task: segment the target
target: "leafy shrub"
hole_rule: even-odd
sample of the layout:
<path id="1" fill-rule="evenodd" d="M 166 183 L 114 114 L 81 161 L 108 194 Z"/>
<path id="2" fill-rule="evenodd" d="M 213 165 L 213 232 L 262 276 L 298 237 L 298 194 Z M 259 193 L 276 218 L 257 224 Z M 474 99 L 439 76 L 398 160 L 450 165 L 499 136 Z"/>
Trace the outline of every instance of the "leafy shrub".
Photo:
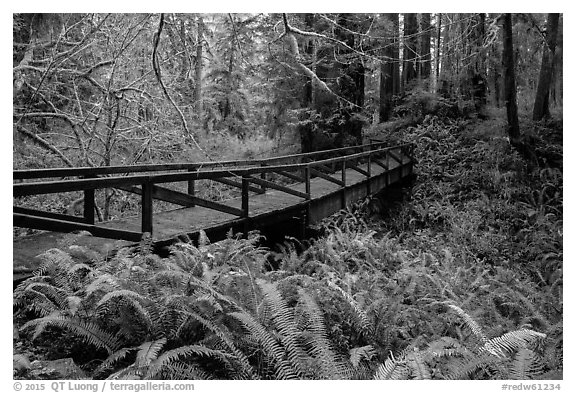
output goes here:
<path id="1" fill-rule="evenodd" d="M 35 275 L 14 291 L 15 320 L 22 332 L 32 331 L 38 348 L 46 338 L 55 344 L 46 356 L 56 356 L 65 347 L 95 378 L 232 378 L 267 379 L 290 378 L 311 379 L 332 378 L 492 378 L 557 378 L 563 369 L 562 172 L 556 167 L 531 171 L 491 127 L 470 129 L 471 124 L 429 116 L 422 125 L 405 130 L 400 138 L 417 141 L 418 179 L 403 203 L 388 209 L 387 220 L 378 222 L 371 214 L 367 200 L 326 220 L 322 236 L 300 247 L 288 242 L 280 254 L 259 246 L 260 236 L 255 232 L 246 239 L 230 238 L 212 245 L 203 234 L 197 248 L 189 244 L 176 244 L 167 260 L 152 254 L 146 242 L 136 252 L 124 250 L 110 261 L 74 246 L 65 251 L 53 249 L 43 255 L 45 262 Z M 82 359 L 68 344 L 75 341 L 94 347 L 93 359 Z M 280 269 L 268 272 L 268 259 L 276 258 Z"/>

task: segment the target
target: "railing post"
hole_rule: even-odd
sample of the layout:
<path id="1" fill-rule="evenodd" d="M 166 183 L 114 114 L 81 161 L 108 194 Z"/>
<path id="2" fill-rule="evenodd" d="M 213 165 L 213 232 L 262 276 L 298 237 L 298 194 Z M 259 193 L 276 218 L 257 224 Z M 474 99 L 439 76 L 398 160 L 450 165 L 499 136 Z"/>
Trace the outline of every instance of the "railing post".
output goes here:
<path id="1" fill-rule="evenodd" d="M 187 191 L 189 195 L 194 196 L 195 194 L 195 180 L 193 179 L 189 180 L 188 179 L 188 184 Z M 192 203 L 188 206 L 193 207 L 196 205 L 193 203 Z M 188 172 L 192 172 L 195 170 L 191 169 L 188 169 Z"/>
<path id="2" fill-rule="evenodd" d="M 408 150 L 408 157 L 410 160 L 409 170 L 411 175 L 413 174 L 414 158 L 414 144 L 412 143 L 410 143 Z"/>
<path id="3" fill-rule="evenodd" d="M 153 184 L 149 182 L 143 182 L 142 185 L 142 233 L 148 232 L 151 236 L 153 232 L 153 203 L 152 192 Z"/>
<path id="4" fill-rule="evenodd" d="M 262 172 L 260 176 L 261 179 L 263 180 L 267 180 L 266 172 Z M 261 192 L 264 193 L 266 192 L 266 187 L 263 185 L 261 185 Z M 264 167 L 268 164 L 265 163 L 261 163 L 261 166 Z"/>
<path id="5" fill-rule="evenodd" d="M 307 195 L 307 202 L 305 212 L 305 216 L 303 222 L 302 235 L 304 239 L 306 234 L 306 229 L 309 225 L 310 221 L 311 209 L 311 175 L 310 166 L 309 164 L 304 167 L 304 169 L 305 191 Z"/>
<path id="6" fill-rule="evenodd" d="M 305 166 L 306 167 L 303 167 L 301 175 L 304 180 L 306 177 L 306 168 L 308 167 L 309 169 L 309 166 Z M 306 160 L 306 158 L 302 157 L 300 161 L 301 164 L 304 164 Z"/>
<path id="7" fill-rule="evenodd" d="M 400 178 L 403 179 L 405 171 L 404 170 L 404 146 L 401 146 L 400 149 L 400 163 L 401 167 L 400 172 Z"/>
<path id="8" fill-rule="evenodd" d="M 244 218 L 243 227 L 242 231 L 245 237 L 247 237 L 249 228 L 248 224 L 249 210 L 249 186 L 250 182 L 249 179 L 249 175 L 243 174 L 241 183 L 243 184 L 241 189 L 242 195 L 241 207 L 242 211 L 242 218 Z"/>
<path id="9" fill-rule="evenodd" d="M 249 216 L 249 186 L 250 182 L 249 180 L 249 176 L 243 173 L 242 178 L 242 217 L 244 218 L 248 218 Z"/>
<path id="10" fill-rule="evenodd" d="M 342 209 L 345 209 L 347 204 L 346 197 L 346 159 L 345 159 L 343 160 L 342 161 L 342 168 L 341 179 L 342 183 L 341 202 Z"/>
<path id="11" fill-rule="evenodd" d="M 390 171 L 391 173 L 390 166 L 390 160 L 389 149 L 385 150 L 386 158 L 386 166 L 387 170 L 386 179 L 386 186 L 389 186 L 390 184 Z"/>
<path id="12" fill-rule="evenodd" d="M 84 219 L 87 224 L 95 224 L 95 213 L 94 215 L 95 207 L 95 189 L 84 189 L 84 200 L 83 215 Z M 89 178 L 88 176 L 83 178 Z"/>
<path id="13" fill-rule="evenodd" d="M 304 167 L 305 191 L 307 195 L 307 199 L 309 200 L 311 199 L 311 195 L 310 170 L 310 166 L 309 164 Z"/>
<path id="14" fill-rule="evenodd" d="M 371 159 L 372 153 L 369 153 L 367 156 L 367 173 L 368 171 L 367 180 L 367 193 L 369 197 L 371 194 Z"/>

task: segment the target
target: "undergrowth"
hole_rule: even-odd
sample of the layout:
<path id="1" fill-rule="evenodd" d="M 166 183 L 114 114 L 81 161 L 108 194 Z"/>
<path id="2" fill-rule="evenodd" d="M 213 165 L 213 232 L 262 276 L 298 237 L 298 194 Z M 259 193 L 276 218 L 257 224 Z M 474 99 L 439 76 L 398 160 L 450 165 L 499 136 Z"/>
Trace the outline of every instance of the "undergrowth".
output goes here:
<path id="1" fill-rule="evenodd" d="M 376 201 L 365 201 L 355 209 L 345 210 L 325 221 L 325 234 L 300 248 L 293 239 L 275 253 L 259 245 L 260 237 L 256 232 L 245 239 L 231 237 L 213 245 L 202 235 L 198 247 L 183 243 L 174 246 L 168 259 L 155 256 L 144 242 L 138 251 L 125 250 L 110 260 L 77 247 L 49 250 L 35 276 L 20 284 L 14 293 L 14 321 L 23 342 L 14 361 L 20 365 L 17 377 L 32 377 L 28 361 L 37 358 L 52 359 L 67 353 L 93 378 L 166 379 L 560 379 L 563 367 L 562 168 L 529 168 L 490 122 L 473 124 L 427 116 L 423 123 L 398 135 L 399 140 L 415 141 L 418 178 L 403 202 L 388 211 Z M 269 258 L 277 259 L 278 269 L 269 271 Z M 93 349 L 87 359 L 85 346 Z"/>

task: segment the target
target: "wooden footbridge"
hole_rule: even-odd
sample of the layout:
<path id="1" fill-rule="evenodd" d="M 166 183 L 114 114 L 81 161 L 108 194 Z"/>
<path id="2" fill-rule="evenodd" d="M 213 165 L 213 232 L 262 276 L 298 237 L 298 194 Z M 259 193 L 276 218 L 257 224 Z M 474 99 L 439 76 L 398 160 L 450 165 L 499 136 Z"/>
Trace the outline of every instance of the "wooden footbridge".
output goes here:
<path id="1" fill-rule="evenodd" d="M 212 240 L 223 237 L 229 230 L 244 232 L 296 219 L 300 221 L 303 228 L 315 223 L 367 195 L 372 195 L 413 173 L 412 145 L 386 146 L 385 142 L 374 142 L 364 145 L 256 160 L 121 166 L 17 170 L 13 172 L 13 226 L 38 229 L 46 232 L 13 239 L 14 275 L 28 274 L 38 263 L 35 256 L 58 245 L 66 232 L 87 231 L 93 235 L 81 237 L 82 245 L 102 252 L 139 242 L 146 232 L 155 244 L 168 244 L 185 235 L 193 236 L 203 229 Z M 95 190 L 114 188 L 141 195 L 140 212 L 138 216 L 102 222 L 95 221 Z M 27 196 L 46 194 L 60 194 L 69 192 L 83 192 L 83 215 L 73 215 L 37 210 L 22 205 Z M 238 197 L 223 202 L 199 197 L 198 182 L 204 178 L 238 188 Z M 179 206 L 174 210 L 156 212 L 154 206 L 155 199 Z"/>

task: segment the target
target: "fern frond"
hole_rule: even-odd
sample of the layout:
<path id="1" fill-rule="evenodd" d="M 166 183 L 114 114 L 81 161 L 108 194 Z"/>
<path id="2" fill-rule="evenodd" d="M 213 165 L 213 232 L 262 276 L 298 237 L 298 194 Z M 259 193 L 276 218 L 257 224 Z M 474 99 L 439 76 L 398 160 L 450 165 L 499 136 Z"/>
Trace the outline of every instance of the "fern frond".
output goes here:
<path id="1" fill-rule="evenodd" d="M 198 367 L 194 365 L 176 361 L 167 365 L 163 367 L 162 372 L 158 375 L 154 377 L 167 380 L 210 380 L 214 378 L 208 373 L 202 370 Z"/>
<path id="2" fill-rule="evenodd" d="M 154 341 L 149 341 L 142 344 L 138 347 L 138 351 L 134 365 L 138 368 L 147 367 L 152 361 L 158 357 L 158 354 L 165 344 L 166 344 L 167 340 L 166 338 L 162 338 Z"/>
<path id="3" fill-rule="evenodd" d="M 189 288 L 187 291 L 190 296 L 193 292 L 192 288 L 200 288 L 211 295 L 217 300 L 233 307 L 234 309 L 239 310 L 240 308 L 233 299 L 225 295 L 214 289 L 212 285 L 191 275 L 188 278 L 187 284 Z"/>
<path id="4" fill-rule="evenodd" d="M 473 356 L 473 352 L 469 350 L 458 341 L 456 339 L 449 337 L 442 337 L 434 341 L 428 345 L 426 352 L 430 354 L 433 357 L 439 358 L 444 357 L 471 356 Z"/>
<path id="5" fill-rule="evenodd" d="M 18 370 L 31 369 L 32 365 L 27 356 L 22 354 L 13 354 L 13 368 L 14 370 Z"/>
<path id="6" fill-rule="evenodd" d="M 142 378 L 141 372 L 142 371 L 137 369 L 132 365 L 129 366 L 118 371 L 112 374 L 105 379 L 112 380 L 138 380 Z"/>
<path id="7" fill-rule="evenodd" d="M 163 286 L 168 286 L 172 288 L 176 288 L 181 287 L 185 285 L 188 279 L 189 274 L 183 271 L 177 270 L 161 270 L 150 277 L 150 281 Z"/>
<path id="8" fill-rule="evenodd" d="M 482 351 L 486 351 L 498 357 L 506 357 L 505 352 L 511 353 L 518 349 L 525 348 L 530 343 L 540 338 L 541 339 L 546 337 L 546 334 L 545 334 L 528 329 L 522 329 L 506 333 L 499 337 L 496 337 L 487 341 L 481 349 Z"/>
<path id="9" fill-rule="evenodd" d="M 46 251 L 38 256 L 42 261 L 41 265 L 36 269 L 35 274 L 37 276 L 44 276 L 48 273 L 54 273 L 58 268 L 63 272 L 67 272 L 74 263 L 70 255 L 62 250 L 55 248 L 53 248 Z"/>
<path id="10" fill-rule="evenodd" d="M 110 305 L 127 304 L 135 311 L 138 317 L 144 324 L 145 329 L 149 329 L 153 327 L 153 322 L 148 311 L 139 302 L 147 303 L 151 302 L 148 299 L 136 292 L 125 289 L 119 289 L 105 294 L 96 305 L 97 313 L 101 315 L 109 313 L 110 306 L 108 303 L 112 304 Z"/>
<path id="11" fill-rule="evenodd" d="M 200 230 L 198 240 L 198 244 L 199 248 L 205 247 L 209 245 L 210 243 L 210 241 L 208 237 L 205 232 L 206 231 Z"/>
<path id="12" fill-rule="evenodd" d="M 184 346 L 164 352 L 156 359 L 151 362 L 145 376 L 146 379 L 153 379 L 159 375 L 163 368 L 168 367 L 175 362 L 183 358 L 187 358 L 193 356 L 206 357 L 216 359 L 226 364 L 229 364 L 229 355 L 221 351 L 212 349 L 201 345 L 187 345 L 189 346 Z"/>
<path id="13" fill-rule="evenodd" d="M 480 339 L 483 344 L 488 341 L 487 337 L 484 333 L 482 328 L 478 324 L 472 317 L 459 307 L 455 305 L 449 304 L 448 306 L 458 314 L 464 321 L 467 327 Z"/>
<path id="14" fill-rule="evenodd" d="M 430 370 L 428 366 L 425 362 L 422 356 L 422 352 L 416 349 L 413 350 L 406 357 L 406 362 L 412 372 L 415 379 L 422 380 L 427 380 L 431 379 L 431 375 Z"/>
<path id="15" fill-rule="evenodd" d="M 257 374 L 253 367 L 251 366 L 247 357 L 239 350 L 226 332 L 212 321 L 211 321 L 197 313 L 193 312 L 186 312 L 187 315 L 199 322 L 220 340 L 232 355 L 234 360 L 236 360 L 240 367 L 239 374 L 241 378 L 252 380 L 258 379 Z"/>
<path id="16" fill-rule="evenodd" d="M 286 350 L 288 358 L 300 378 L 305 374 L 302 368 L 302 359 L 306 357 L 306 354 L 300 346 L 298 342 L 299 334 L 294 317 L 294 310 L 288 306 L 278 290 L 275 284 L 258 279 L 257 282 L 261 289 L 263 294 L 265 303 L 270 309 L 274 325 L 280 334 L 280 339 Z"/>
<path id="17" fill-rule="evenodd" d="M 391 356 L 386 359 L 384 364 L 380 364 L 375 373 L 374 378 L 376 380 L 403 380 L 408 379 L 410 374 L 410 370 L 407 366 L 405 361 L 398 360 Z"/>
<path id="18" fill-rule="evenodd" d="M 74 283 L 77 283 L 77 285 L 81 285 L 81 280 L 79 280 L 79 273 L 83 271 L 87 274 L 93 271 L 91 267 L 86 264 L 82 263 L 78 263 L 74 265 L 69 269 L 68 274 L 70 281 Z"/>
<path id="19" fill-rule="evenodd" d="M 349 354 L 350 355 L 349 360 L 355 369 L 360 365 L 360 362 L 364 360 L 368 361 L 372 359 L 376 355 L 376 351 L 374 349 L 372 345 L 365 345 L 367 346 L 357 347 L 350 349 Z"/>
<path id="20" fill-rule="evenodd" d="M 309 346 L 311 347 L 310 352 L 319 362 L 322 377 L 328 379 L 341 379 L 351 376 L 351 371 L 339 358 L 332 348 L 327 333 L 322 312 L 312 297 L 306 292 L 299 287 L 299 303 L 302 307 L 302 312 L 307 316 L 307 330 L 312 333 L 308 340 Z"/>
<path id="21" fill-rule="evenodd" d="M 354 299 L 353 297 L 336 284 L 331 281 L 328 281 L 328 286 L 337 292 L 343 297 L 354 312 L 353 315 L 356 317 L 357 323 L 362 333 L 368 335 L 372 332 L 372 326 L 368 317 L 366 313 Z"/>
<path id="22" fill-rule="evenodd" d="M 274 368 L 277 379 L 297 379 L 297 376 L 289 363 L 284 359 L 285 355 L 285 351 L 279 344 L 275 338 L 257 321 L 249 314 L 244 311 L 230 313 L 229 315 L 240 321 L 249 333 L 253 336 L 254 340 L 259 343 L 262 350 Z"/>
<path id="23" fill-rule="evenodd" d="M 501 360 L 493 355 L 488 353 L 482 353 L 482 354 L 473 356 L 470 358 L 450 358 L 450 361 L 447 365 L 446 377 L 449 379 L 456 380 L 466 379 L 472 376 L 476 372 L 480 370 L 495 369 L 501 369 L 502 365 L 500 364 Z"/>
<path id="24" fill-rule="evenodd" d="M 15 298 L 19 297 L 30 284 L 35 283 L 41 282 L 44 283 L 48 283 L 48 277 L 43 276 L 33 275 L 34 276 L 30 277 L 22 282 L 14 289 L 13 293 Z"/>
<path id="25" fill-rule="evenodd" d="M 87 297 L 98 291 L 108 292 L 121 288 L 117 278 L 111 274 L 105 273 L 100 273 L 98 277 L 89 284 L 87 286 L 85 290 Z"/>
<path id="26" fill-rule="evenodd" d="M 88 344 L 104 349 L 109 353 L 112 353 L 114 349 L 118 347 L 119 343 L 116 337 L 103 330 L 94 323 L 85 321 L 77 318 L 70 318 L 59 313 L 55 313 L 48 316 L 32 320 L 24 324 L 20 330 L 25 330 L 31 327 L 36 327 L 33 339 L 39 336 L 45 329 L 49 325 L 68 330 L 76 335 Z"/>
<path id="27" fill-rule="evenodd" d="M 542 373 L 543 369 L 543 365 L 538 355 L 533 351 L 526 348 L 521 348 L 517 353 L 510 368 L 510 379 L 519 380 L 525 380 L 532 379 Z"/>
<path id="28" fill-rule="evenodd" d="M 32 293 L 40 294 L 44 295 L 45 301 L 51 302 L 57 307 L 61 309 L 65 309 L 67 305 L 67 300 L 66 300 L 69 295 L 69 293 L 64 290 L 53 285 L 46 283 L 42 283 L 40 282 L 31 284 L 25 289 L 25 293 Z"/>
<path id="29" fill-rule="evenodd" d="M 116 363 L 124 359 L 132 352 L 136 351 L 139 348 L 135 347 L 126 347 L 114 352 L 107 357 L 94 371 L 94 375 L 98 375 L 110 368 Z"/>
<path id="30" fill-rule="evenodd" d="M 21 308 L 37 312 L 41 316 L 46 316 L 56 311 L 63 309 L 62 305 L 56 303 L 45 294 L 39 291 L 32 289 L 28 289 L 17 295 L 14 300 L 14 307 Z M 45 283 L 36 283 L 40 285 Z"/>

